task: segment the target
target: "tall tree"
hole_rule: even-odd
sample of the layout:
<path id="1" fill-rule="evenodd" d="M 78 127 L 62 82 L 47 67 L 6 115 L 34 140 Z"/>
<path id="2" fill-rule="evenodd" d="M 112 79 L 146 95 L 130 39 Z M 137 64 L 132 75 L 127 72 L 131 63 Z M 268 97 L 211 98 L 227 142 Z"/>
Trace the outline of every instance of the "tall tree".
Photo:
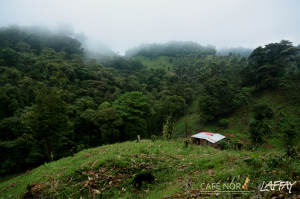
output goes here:
<path id="1" fill-rule="evenodd" d="M 122 123 L 122 119 L 116 109 L 111 107 L 107 107 L 109 108 L 103 108 L 98 111 L 94 122 L 99 127 L 101 134 L 101 138 L 103 143 L 113 143 L 117 141 L 119 141 L 119 132 L 120 132 L 118 128 Z M 102 106 L 105 107 L 105 105 Z"/>
<path id="2" fill-rule="evenodd" d="M 246 73 L 246 84 L 251 85 L 257 85 L 259 89 L 264 89 L 276 86 L 278 83 L 278 78 L 284 75 L 287 69 L 295 60 L 296 56 L 300 50 L 300 49 L 293 47 L 292 43 L 287 40 L 283 40 L 279 43 L 273 43 L 266 45 L 263 49 L 261 46 L 255 49 L 252 53 L 248 59 L 249 63 L 245 69 Z"/>
<path id="3" fill-rule="evenodd" d="M 32 108 L 32 111 L 28 112 L 24 115 L 24 121 L 26 125 L 30 128 L 36 138 L 41 142 L 42 142 L 45 148 L 45 152 L 49 160 L 49 161 L 53 161 L 54 153 L 58 151 L 59 147 L 64 144 L 65 139 L 65 135 L 67 131 L 68 123 L 68 119 L 66 105 L 60 97 L 58 91 L 54 88 L 47 88 L 45 87 L 40 90 L 37 93 L 35 104 Z"/>
<path id="4" fill-rule="evenodd" d="M 121 117 L 123 118 L 125 126 L 125 130 L 124 128 L 125 133 L 124 138 L 127 139 L 131 139 L 135 138 L 138 134 L 143 135 L 145 134 L 145 129 L 146 121 L 145 119 L 149 111 L 149 108 L 150 104 L 149 104 L 147 99 L 141 92 L 133 91 L 132 92 L 128 92 L 122 95 L 113 103 L 113 107 L 117 109 Z"/>
<path id="5" fill-rule="evenodd" d="M 249 126 L 249 128 L 250 138 L 253 145 L 259 145 L 263 144 L 265 135 L 270 135 L 272 132 L 272 128 L 267 120 L 270 119 L 274 116 L 274 112 L 273 111 L 270 107 L 264 104 L 258 104 L 260 105 L 256 105 L 253 109 L 254 115 L 254 119 L 250 121 Z"/>

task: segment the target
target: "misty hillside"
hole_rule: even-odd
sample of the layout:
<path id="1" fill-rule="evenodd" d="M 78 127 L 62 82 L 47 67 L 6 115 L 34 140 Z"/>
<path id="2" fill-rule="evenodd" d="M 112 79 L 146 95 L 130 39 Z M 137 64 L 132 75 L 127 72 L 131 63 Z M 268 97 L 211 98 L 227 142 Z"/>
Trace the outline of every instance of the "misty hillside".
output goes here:
<path id="1" fill-rule="evenodd" d="M 196 42 L 171 41 L 166 43 L 161 44 L 157 43 L 149 44 L 141 44 L 140 46 L 130 49 L 126 51 L 125 56 L 131 57 L 135 57 L 140 55 L 142 56 L 156 58 L 154 57 L 165 56 L 171 56 L 175 57 L 178 56 L 194 54 L 209 55 L 215 55 L 216 53 L 215 47 L 211 45 L 206 46 L 206 47 L 196 43 Z"/>
<path id="2" fill-rule="evenodd" d="M 13 175 L 41 166 L 55 168 L 53 172 L 57 175 L 58 167 L 62 170 L 61 162 L 54 162 L 64 158 L 68 159 L 69 165 L 77 158 L 86 159 L 85 155 L 72 157 L 75 153 L 84 154 L 107 147 L 114 151 L 119 146 L 126 147 L 126 143 L 135 140 L 139 134 L 143 139 L 157 140 L 169 152 L 174 138 L 193 134 L 195 130 L 220 131 L 224 134 L 233 132 L 245 141 L 240 153 L 232 150 L 239 140 L 229 140 L 220 144 L 222 149 L 226 150 L 238 159 L 238 166 L 246 166 L 242 159 L 251 156 L 255 159 L 259 159 L 254 151 L 260 154 L 267 141 L 275 143 L 274 146 L 283 146 L 275 161 L 265 153 L 268 162 L 259 166 L 251 164 L 244 168 L 284 169 L 276 166 L 282 164 L 293 172 L 288 174 L 290 180 L 295 180 L 297 176 L 300 132 L 299 120 L 300 78 L 300 48 L 294 46 L 291 41 L 283 40 L 255 48 L 247 58 L 237 51 L 224 55 L 218 54 L 214 46 L 203 46 L 195 42 L 184 42 L 174 41 L 162 44 L 144 44 L 127 51 L 124 57 L 115 53 L 101 54 L 96 52 L 88 53 L 82 47 L 83 35 L 75 33 L 71 27 L 55 32 L 39 27 L 26 27 L 10 26 L 0 28 L 0 151 L 0 176 L 6 179 Z M 102 182 L 105 194 L 112 190 L 121 193 L 122 187 L 113 188 L 103 181 L 97 182 L 87 181 L 88 185 L 84 185 L 85 179 L 90 176 L 84 174 L 95 165 L 107 171 L 116 166 L 120 169 L 130 168 L 131 162 L 138 162 L 142 165 L 143 160 L 139 159 L 132 161 L 130 154 L 118 162 L 114 153 L 111 157 L 112 164 L 104 164 L 109 157 L 103 156 L 103 161 L 94 164 L 90 162 L 84 170 L 84 160 L 61 176 L 61 182 L 74 184 L 79 183 L 93 190 L 91 183 L 96 183 L 97 191 Z M 56 187 L 52 190 L 61 191 L 65 194 L 92 195 L 91 191 L 81 187 L 77 189 Z M 170 157 L 161 152 L 159 143 L 150 153 L 146 146 L 140 150 L 141 154 L 162 154 L 161 158 L 168 162 Z M 190 150 L 198 150 L 191 146 L 183 152 L 177 151 L 179 155 L 188 155 L 174 160 L 174 165 L 191 155 Z M 157 160 L 157 174 L 163 178 L 166 166 L 164 161 Z M 208 172 L 219 159 L 212 155 L 205 168 Z M 184 166 L 178 178 L 196 170 Z M 36 186 L 40 179 L 24 180 L 31 186 Z M 115 178 L 119 182 L 128 183 L 132 173 L 124 176 L 125 181 Z M 12 187 L 5 183 L 1 185 L 1 193 Z M 26 186 L 22 183 L 19 194 L 23 194 Z M 138 166 L 133 172 L 144 171 L 142 166 Z M 252 177 L 258 179 L 259 173 L 251 173 Z M 175 178 L 167 178 L 168 183 L 174 183 Z M 212 149 L 200 148 L 203 154 Z M 213 151 L 225 156 L 226 151 Z M 228 177 L 217 174 L 219 180 Z M 155 158 L 145 161 L 151 165 Z M 164 184 L 160 194 L 169 186 Z M 219 166 L 228 160 L 222 159 Z M 108 172 L 112 176 L 120 174 Z M 194 119 L 189 124 L 189 118 Z M 162 180 L 157 182 L 163 184 Z"/>
<path id="3" fill-rule="evenodd" d="M 232 47 L 228 48 L 218 48 L 217 51 L 219 54 L 225 56 L 231 54 L 229 53 L 235 54 L 239 57 L 241 57 L 245 56 L 247 58 L 249 57 L 254 49 L 250 48 L 240 47 Z"/>

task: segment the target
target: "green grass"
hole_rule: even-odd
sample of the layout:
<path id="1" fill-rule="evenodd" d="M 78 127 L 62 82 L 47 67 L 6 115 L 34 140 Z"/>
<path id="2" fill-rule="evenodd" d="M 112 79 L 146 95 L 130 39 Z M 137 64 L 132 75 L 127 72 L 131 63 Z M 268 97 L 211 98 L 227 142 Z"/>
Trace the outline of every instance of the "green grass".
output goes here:
<path id="1" fill-rule="evenodd" d="M 206 146 L 189 145 L 189 147 L 184 147 L 182 139 L 168 141 L 158 140 L 154 142 L 150 140 L 144 140 L 140 143 L 134 142 L 127 142 L 104 146 L 85 150 L 77 154 L 73 157 L 69 157 L 50 163 L 41 166 L 31 171 L 20 176 L 15 177 L 0 183 L 0 198 L 20 198 L 25 194 L 27 185 L 32 185 L 31 191 L 35 197 L 42 196 L 40 197 L 50 196 L 56 198 L 90 198 L 94 194 L 96 198 L 160 198 L 177 194 L 183 194 L 188 190 L 200 190 L 201 183 L 215 183 L 219 182 L 224 183 L 231 182 L 234 176 L 240 177 L 234 182 L 243 183 L 248 176 L 252 181 L 248 186 L 248 190 L 255 190 L 258 184 L 261 180 L 260 176 L 268 167 L 262 164 L 256 167 L 243 161 L 246 157 L 249 157 L 259 152 L 261 156 L 266 158 L 271 154 L 279 152 L 276 150 L 252 152 L 243 150 L 239 151 L 231 150 L 222 151 Z M 140 190 L 130 185 L 134 175 L 143 172 L 151 172 L 156 178 L 155 184 L 150 184 L 144 183 Z M 287 174 L 279 174 L 280 168 L 274 168 L 279 171 L 269 175 L 274 176 L 274 181 Z M 300 167 L 295 165 L 291 169 L 296 171 Z M 15 186 L 8 186 L 15 182 Z"/>
<path id="2" fill-rule="evenodd" d="M 139 59 L 142 63 L 144 65 L 149 67 L 150 68 L 155 68 L 159 67 L 163 68 L 167 73 L 169 67 L 171 71 L 172 69 L 173 64 L 168 61 L 171 59 L 173 60 L 173 62 L 177 59 L 174 57 L 164 56 L 160 56 L 156 58 L 151 58 L 143 56 L 139 56 L 134 58 L 135 59 Z"/>
<path id="3" fill-rule="evenodd" d="M 143 65 L 147 66 L 150 68 L 155 68 L 159 67 L 165 69 L 165 70 L 167 73 L 173 70 L 173 63 L 175 63 L 177 59 L 180 59 L 180 57 L 161 56 L 154 58 L 153 58 L 142 56 L 141 55 L 136 57 L 133 59 L 137 59 L 141 61 Z M 206 58 L 206 60 L 211 60 L 213 56 L 214 55 L 207 55 Z M 170 59 L 172 59 L 171 63 L 170 60 Z M 168 70 L 169 68 L 170 70 L 170 71 Z"/>

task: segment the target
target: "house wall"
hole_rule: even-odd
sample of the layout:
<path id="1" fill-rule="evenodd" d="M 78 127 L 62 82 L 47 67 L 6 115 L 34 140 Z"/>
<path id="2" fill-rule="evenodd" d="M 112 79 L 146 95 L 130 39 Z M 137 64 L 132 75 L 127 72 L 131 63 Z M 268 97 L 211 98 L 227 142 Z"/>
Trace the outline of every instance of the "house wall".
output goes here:
<path id="1" fill-rule="evenodd" d="M 194 138 L 193 139 L 193 143 L 197 145 L 207 145 L 214 148 L 219 148 L 221 147 L 217 144 L 219 143 L 212 143 L 204 139 Z"/>

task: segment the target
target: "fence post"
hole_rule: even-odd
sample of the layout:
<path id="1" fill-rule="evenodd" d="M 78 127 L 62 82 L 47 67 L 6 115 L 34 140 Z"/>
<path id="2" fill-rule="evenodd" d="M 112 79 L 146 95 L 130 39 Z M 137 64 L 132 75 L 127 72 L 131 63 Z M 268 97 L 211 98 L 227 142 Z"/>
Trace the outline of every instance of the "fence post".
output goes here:
<path id="1" fill-rule="evenodd" d="M 137 142 L 140 142 L 140 135 L 137 135 Z"/>

